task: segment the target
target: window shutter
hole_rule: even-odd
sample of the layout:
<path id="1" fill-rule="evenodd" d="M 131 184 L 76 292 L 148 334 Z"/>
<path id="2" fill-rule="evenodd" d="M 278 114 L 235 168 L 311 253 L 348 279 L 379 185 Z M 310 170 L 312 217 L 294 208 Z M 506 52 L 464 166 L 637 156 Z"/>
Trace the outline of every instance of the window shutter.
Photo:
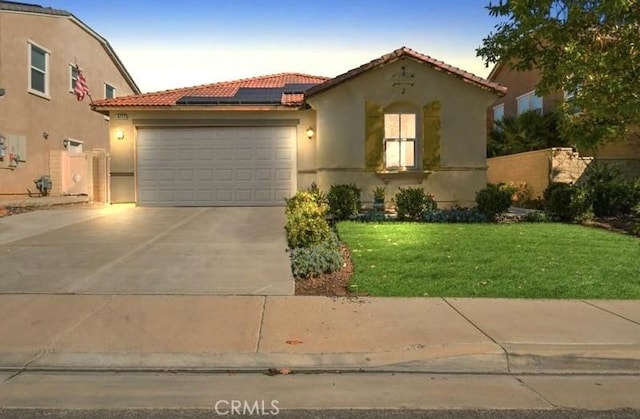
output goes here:
<path id="1" fill-rule="evenodd" d="M 423 170 L 430 170 L 440 168 L 441 124 L 441 105 L 440 101 L 433 101 L 423 107 L 423 128 L 422 132 L 423 140 Z"/>
<path id="2" fill-rule="evenodd" d="M 365 102 L 365 164 L 368 169 L 377 170 L 382 170 L 384 165 L 384 115 L 382 107 L 371 102 Z"/>

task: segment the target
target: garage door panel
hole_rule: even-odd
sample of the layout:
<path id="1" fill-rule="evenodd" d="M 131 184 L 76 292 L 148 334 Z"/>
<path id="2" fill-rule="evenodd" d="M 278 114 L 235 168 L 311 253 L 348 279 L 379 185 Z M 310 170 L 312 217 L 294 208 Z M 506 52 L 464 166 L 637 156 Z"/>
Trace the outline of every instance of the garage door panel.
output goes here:
<path id="1" fill-rule="evenodd" d="M 171 129 L 140 129 L 138 133 L 137 150 L 137 198 L 140 205 L 172 206 L 207 205 L 223 206 L 246 205 L 284 205 L 284 199 L 289 197 L 295 192 L 295 153 L 296 131 L 294 127 L 219 127 L 215 128 Z"/>

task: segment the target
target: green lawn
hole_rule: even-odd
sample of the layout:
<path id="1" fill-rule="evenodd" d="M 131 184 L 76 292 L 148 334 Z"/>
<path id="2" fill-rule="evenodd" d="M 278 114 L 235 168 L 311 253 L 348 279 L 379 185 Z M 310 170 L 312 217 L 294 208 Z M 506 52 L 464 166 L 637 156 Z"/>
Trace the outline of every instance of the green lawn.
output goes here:
<path id="1" fill-rule="evenodd" d="M 351 283 L 354 290 L 374 296 L 425 296 L 472 297 L 552 298 L 601 298 L 624 299 L 640 298 L 640 239 L 599 229 L 573 225 L 551 223 L 531 224 L 465 224 L 367 223 L 344 222 L 337 225 L 340 237 L 351 249 L 355 270 Z"/>

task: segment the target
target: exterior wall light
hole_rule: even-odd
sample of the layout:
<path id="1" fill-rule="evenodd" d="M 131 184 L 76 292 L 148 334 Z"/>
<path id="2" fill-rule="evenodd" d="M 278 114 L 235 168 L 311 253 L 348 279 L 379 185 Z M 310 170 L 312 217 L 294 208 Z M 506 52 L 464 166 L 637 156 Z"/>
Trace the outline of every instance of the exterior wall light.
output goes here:
<path id="1" fill-rule="evenodd" d="M 311 127 L 307 128 L 306 133 L 307 137 L 311 140 L 314 137 L 315 133 L 314 129 L 310 126 Z"/>
<path id="2" fill-rule="evenodd" d="M 123 130 L 116 130 L 115 132 L 115 136 L 117 140 L 123 140 L 125 138 L 125 134 Z"/>

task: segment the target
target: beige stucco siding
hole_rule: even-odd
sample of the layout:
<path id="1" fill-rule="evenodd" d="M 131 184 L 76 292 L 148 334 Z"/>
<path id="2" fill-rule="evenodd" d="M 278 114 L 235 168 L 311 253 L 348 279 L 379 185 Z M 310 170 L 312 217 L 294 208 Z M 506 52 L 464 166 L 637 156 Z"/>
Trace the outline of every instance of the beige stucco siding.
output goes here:
<path id="1" fill-rule="evenodd" d="M 0 193 L 25 193 L 28 189 L 35 190 L 33 179 L 50 173 L 49 152 L 63 150 L 63 141 L 66 137 L 84 142 L 84 150 L 108 149 L 108 124 L 103 115 L 91 111 L 89 98 L 80 103 L 69 90 L 70 84 L 69 65 L 76 62 L 84 69 L 93 99 L 104 99 L 104 81 L 114 86 L 118 95 L 128 95 L 134 92 L 98 40 L 83 28 L 67 17 L 8 12 L 4 11 L 0 13 L 0 86 L 6 90 L 5 96 L 0 99 L 0 132 L 4 135 L 17 135 L 27 137 L 26 162 L 20 164 L 13 170 L 7 169 L 8 159 L 0 164 L 0 187 Z M 29 40 L 49 52 L 48 73 L 49 94 L 48 99 L 28 92 L 29 58 Z M 43 137 L 44 131 L 48 134 L 48 140 Z"/>
<path id="2" fill-rule="evenodd" d="M 417 114 L 418 138 L 420 137 L 422 107 L 434 101 L 441 102 L 441 163 L 442 171 L 424 176 L 423 182 L 407 177 L 389 180 L 387 190 L 388 199 L 399 186 L 422 186 L 444 205 L 459 204 L 470 205 L 473 201 L 475 192 L 486 184 L 486 107 L 495 100 L 495 95 L 452 76 L 410 59 L 402 59 L 397 62 L 372 70 L 309 98 L 308 102 L 318 113 L 318 133 L 316 142 L 319 186 L 325 190 L 335 183 L 356 182 L 362 188 L 364 201 L 371 200 L 371 188 L 385 184 L 373 171 L 365 169 L 365 102 L 369 101 L 384 107 L 396 104 L 403 106 L 413 106 Z M 401 86 L 394 86 L 403 67 L 411 77 L 406 79 L 412 86 L 406 85 L 403 94 Z M 420 160 L 421 146 L 417 146 L 416 160 Z"/>
<path id="3" fill-rule="evenodd" d="M 287 121 L 287 125 L 291 124 L 297 126 L 297 178 L 298 188 L 307 188 L 315 179 L 315 140 L 309 140 L 306 134 L 307 128 L 311 127 L 315 129 L 315 114 L 314 110 L 296 111 L 251 111 L 227 112 L 219 110 L 192 110 L 176 108 L 171 109 L 150 111 L 131 109 L 119 109 L 110 112 L 111 179 L 112 202 L 135 202 L 136 148 L 137 130 L 142 127 L 175 126 L 218 126 L 222 124 L 228 126 L 245 126 L 249 124 L 260 127 L 262 120 L 266 125 L 275 121 Z M 126 137 L 122 140 L 116 139 L 115 132 L 122 129 Z"/>

